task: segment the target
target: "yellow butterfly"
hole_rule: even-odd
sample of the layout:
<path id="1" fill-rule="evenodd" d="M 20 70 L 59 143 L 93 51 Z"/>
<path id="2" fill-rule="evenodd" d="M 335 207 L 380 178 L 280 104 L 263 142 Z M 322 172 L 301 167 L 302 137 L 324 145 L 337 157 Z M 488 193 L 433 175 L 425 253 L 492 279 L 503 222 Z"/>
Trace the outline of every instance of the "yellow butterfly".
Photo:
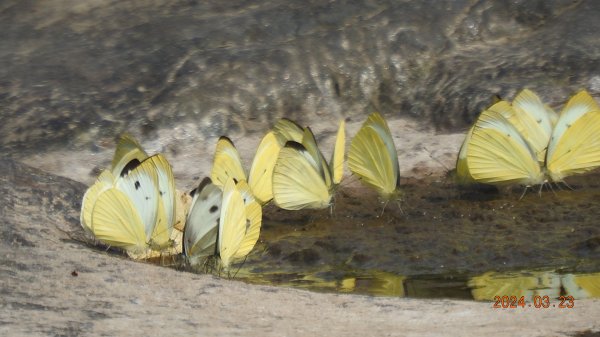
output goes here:
<path id="1" fill-rule="evenodd" d="M 229 266 L 236 257 L 237 252 L 241 247 L 246 235 L 247 223 L 246 208 L 242 194 L 231 177 L 226 183 L 223 189 L 223 196 L 219 224 L 217 243 L 217 249 L 223 270 L 228 270 Z"/>
<path id="2" fill-rule="evenodd" d="M 530 105 L 521 103 L 516 99 L 516 108 L 504 101 L 498 102 L 481 114 L 465 141 L 457 162 L 457 171 L 459 175 L 470 176 L 477 182 L 500 185 L 517 183 L 528 186 L 542 184 L 547 181 L 560 182 L 567 176 L 588 171 L 600 167 L 600 110 L 595 102 L 587 92 L 582 91 L 571 98 L 562 111 L 554 126 L 552 113 L 539 102 L 529 99 Z M 531 97 L 530 92 L 526 92 L 519 96 Z M 525 110 L 524 106 L 530 106 L 529 110 Z M 547 130 L 553 126 L 552 131 Z"/>
<path id="3" fill-rule="evenodd" d="M 263 137 L 254 157 L 248 178 L 248 182 L 250 189 L 260 205 L 263 205 L 273 199 L 272 183 L 272 177 L 275 164 L 282 146 L 278 142 L 274 132 L 270 131 Z"/>
<path id="4" fill-rule="evenodd" d="M 281 148 L 273 132 L 268 132 L 263 138 L 256 152 L 250 171 L 248 178 L 242 165 L 240 156 L 232 141 L 226 137 L 221 137 L 217 144 L 211 176 L 214 183 L 222 189 L 229 177 L 233 178 L 236 182 L 243 181 L 248 181 L 252 192 L 261 205 L 269 202 L 272 198 L 272 174 L 276 159 Z"/>
<path id="5" fill-rule="evenodd" d="M 290 210 L 297 210 L 306 208 L 315 209 L 321 209 L 330 206 L 334 184 L 331 168 L 318 148 L 315 138 L 311 130 L 307 126 L 303 133 L 302 144 L 290 139 L 280 152 L 273 173 L 273 194 L 275 203 L 282 208 Z"/>
<path id="6" fill-rule="evenodd" d="M 171 238 L 176 236 L 173 230 L 177 217 L 177 197 L 172 169 L 165 157 L 160 154 L 149 157 L 134 138 L 126 134 L 120 137 L 110 170 L 103 171 L 92 186 L 86 192 L 82 200 L 81 223 L 86 232 L 107 245 L 124 249 L 132 258 L 145 258 L 176 253 L 177 248 Z"/>
<path id="7" fill-rule="evenodd" d="M 211 256 L 217 255 L 221 257 L 222 266 L 227 268 L 232 261 L 245 258 L 251 251 L 258 240 L 262 221 L 262 208 L 253 196 L 249 187 L 245 181 L 240 181 L 236 185 L 233 179 L 229 178 L 223 191 L 217 186 L 211 183 L 210 178 L 205 178 L 198 188 L 192 192 L 193 196 L 192 207 L 189 214 L 184 233 L 184 249 L 185 255 L 191 265 L 201 266 Z M 237 222 L 238 216 L 244 217 L 243 227 L 238 227 Z M 216 247 L 218 239 L 224 246 L 223 252 Z M 237 234 L 242 236 L 241 242 L 237 242 Z M 240 205 L 237 195 L 241 197 L 242 202 Z M 227 186 L 231 180 L 233 186 Z M 224 197 L 228 197 L 227 202 Z"/>
<path id="8" fill-rule="evenodd" d="M 288 119 L 284 118 L 278 121 L 273 128 L 273 132 L 281 147 L 285 145 L 287 141 L 294 141 L 303 144 L 306 148 L 310 150 L 312 155 L 323 164 L 328 163 L 318 156 L 313 145 L 316 141 L 311 131 L 308 135 L 305 128 L 303 128 L 296 123 Z M 344 163 L 345 145 L 345 121 L 341 119 L 336 137 L 334 147 L 329 165 L 334 184 L 339 184 L 342 180 L 344 168 L 343 163 Z"/>
<path id="9" fill-rule="evenodd" d="M 161 195 L 161 189 L 166 189 L 165 185 L 160 187 L 159 175 L 157 167 L 166 163 L 167 167 L 161 167 L 160 170 L 171 170 L 166 161 L 160 154 L 148 158 L 123 176 L 116 179 L 114 186 L 107 189 L 99 194 L 93 207 L 91 217 L 91 230 L 96 238 L 108 245 L 124 249 L 133 256 L 144 255 L 149 249 L 160 250 L 169 246 L 172 227 L 168 222 L 169 215 L 164 205 L 168 204 Z"/>
<path id="10" fill-rule="evenodd" d="M 191 192 L 193 198 L 184 230 L 183 239 L 183 251 L 188 261 L 192 265 L 199 266 L 203 265 L 207 258 L 216 254 L 216 245 L 219 222 L 219 217 L 221 216 L 222 192 L 220 188 L 212 183 L 210 178 L 205 178 L 196 189 Z"/>
<path id="11" fill-rule="evenodd" d="M 244 229 L 244 236 L 237 251 L 233 256 L 233 259 L 243 259 L 251 252 L 259 238 L 262 221 L 262 208 L 255 198 L 249 185 L 245 181 L 240 181 L 236 186 L 242 197 L 244 203 L 246 219 L 246 223 Z"/>
<path id="12" fill-rule="evenodd" d="M 373 187 L 380 195 L 386 199 L 390 199 L 398 194 L 399 180 L 399 168 L 397 152 L 390 130 L 384 118 L 379 113 L 374 112 L 366 120 L 359 131 L 352 140 L 348 156 L 348 167 L 355 174 L 367 185 Z"/>
<path id="13" fill-rule="evenodd" d="M 500 99 L 495 99 L 493 105 L 487 109 L 492 109 L 500 114 L 510 122 L 535 154 L 540 165 L 544 164 L 547 146 L 555 123 L 558 117 L 556 113 L 549 107 L 543 104 L 538 96 L 530 90 L 524 89 L 514 99 L 511 106 L 507 102 Z M 458 182 L 461 184 L 469 184 L 475 182 L 469 171 L 467 163 L 467 151 L 474 127 L 471 127 L 460 149 L 457 164 L 457 170 Z"/>
<path id="14" fill-rule="evenodd" d="M 330 163 L 328 163 L 319 149 L 313 132 L 308 127 L 303 128 L 289 119 L 280 119 L 272 129 L 278 141 L 285 146 L 280 152 L 273 173 L 273 194 L 275 203 L 282 208 L 290 210 L 297 210 L 305 208 L 316 209 L 326 208 L 330 205 L 334 187 L 341 182 L 343 175 L 343 170 L 345 139 L 345 124 L 344 119 L 340 122 Z"/>

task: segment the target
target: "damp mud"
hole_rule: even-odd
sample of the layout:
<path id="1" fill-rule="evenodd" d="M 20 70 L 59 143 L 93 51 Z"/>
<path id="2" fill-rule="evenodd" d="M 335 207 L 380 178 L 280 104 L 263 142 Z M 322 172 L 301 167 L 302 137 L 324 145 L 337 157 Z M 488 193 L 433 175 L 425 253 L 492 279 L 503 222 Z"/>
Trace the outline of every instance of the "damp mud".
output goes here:
<path id="1" fill-rule="evenodd" d="M 481 186 L 462 188 L 455 185 L 450 178 L 404 179 L 401 186 L 402 200 L 385 202 L 373 191 L 366 189 L 351 176 L 337 190 L 333 209 L 290 212 L 271 205 L 265 207 L 260 241 L 245 262 L 237 270 L 235 278 L 253 283 L 282 285 L 321 291 L 330 291 L 376 295 L 436 298 L 493 299 L 489 292 L 485 298 L 476 290 L 487 287 L 493 288 L 494 280 L 503 278 L 505 285 L 498 295 L 504 295 L 513 280 L 513 292 L 528 294 L 547 293 L 551 287 L 552 293 L 588 297 L 600 297 L 600 228 L 597 223 L 600 211 L 596 205 L 600 197 L 600 173 L 568 179 L 568 185 L 546 185 L 542 190 L 517 187 L 503 189 Z M 572 278 L 586 278 L 589 285 L 581 289 L 567 284 Z"/>

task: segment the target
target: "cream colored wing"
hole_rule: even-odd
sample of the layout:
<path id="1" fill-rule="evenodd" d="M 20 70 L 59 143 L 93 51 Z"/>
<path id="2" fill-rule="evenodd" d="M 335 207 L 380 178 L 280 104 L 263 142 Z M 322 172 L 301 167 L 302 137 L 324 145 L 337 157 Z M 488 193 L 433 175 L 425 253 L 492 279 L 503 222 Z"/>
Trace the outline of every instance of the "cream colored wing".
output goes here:
<path id="1" fill-rule="evenodd" d="M 144 225 L 147 241 L 152 239 L 157 222 L 159 218 L 159 208 L 162 207 L 158 190 L 158 179 L 156 170 L 151 160 L 145 160 L 126 175 L 117 178 L 115 184 L 116 188 L 124 192 L 131 202 L 138 213 Z M 164 215 L 164 207 L 161 214 Z"/>
<path id="2" fill-rule="evenodd" d="M 564 177 L 574 174 L 583 173 L 596 168 L 600 165 L 600 109 L 592 97 L 587 92 L 582 91 L 571 98 L 561 113 L 551 137 L 547 152 L 546 165 L 551 179 L 556 182 L 562 181 Z"/>
<path id="3" fill-rule="evenodd" d="M 192 205 L 185 225 L 183 240 L 183 250 L 188 261 L 193 265 L 201 265 L 210 255 L 216 255 L 216 249 L 219 220 L 221 215 L 222 193 L 220 188 L 212 183 L 210 178 L 205 178 L 193 192 Z"/>
<path id="4" fill-rule="evenodd" d="M 212 182 L 216 185 L 222 188 L 229 177 L 233 178 L 236 181 L 247 180 L 245 171 L 242 166 L 240 155 L 232 142 L 229 138 L 222 136 L 218 141 L 216 148 L 211 175 Z"/>
<path id="5" fill-rule="evenodd" d="M 551 143 L 552 147 L 549 148 L 546 166 L 551 180 L 555 182 L 561 181 L 566 177 L 575 174 L 581 174 L 600 167 L 600 111 L 590 111 L 579 118 L 567 127 L 563 134 L 556 134 L 552 136 L 559 140 Z M 562 117 L 559 121 L 561 124 Z"/>
<path id="6" fill-rule="evenodd" d="M 130 134 L 124 134 L 120 137 L 111 165 L 111 171 L 114 177 L 118 177 L 125 174 L 146 159 L 148 156 L 139 143 Z"/>
<path id="7" fill-rule="evenodd" d="M 343 176 L 344 170 L 345 139 L 345 121 L 341 120 L 337 134 L 333 152 L 329 165 L 330 165 L 330 170 L 332 173 L 333 179 L 333 183 L 337 185 L 341 182 Z"/>
<path id="8" fill-rule="evenodd" d="M 306 127 L 304 130 L 304 134 L 302 140 L 302 144 L 308 152 L 312 157 L 315 163 L 317 163 L 317 167 L 322 178 L 325 182 L 326 186 L 331 186 L 333 182 L 332 179 L 332 173 L 329 166 L 322 153 L 318 147 L 314 134 L 310 128 Z"/>
<path id="9" fill-rule="evenodd" d="M 468 145 L 471 140 L 473 129 L 473 127 L 471 127 L 468 132 L 459 151 L 459 154 L 457 159 L 456 168 L 457 182 L 463 185 L 467 185 L 475 182 L 469 171 L 467 163 L 467 157 Z"/>
<path id="10" fill-rule="evenodd" d="M 274 171 L 273 178 L 273 187 L 274 201 L 279 207 L 290 210 L 296 210 L 305 208 L 316 209 L 320 209 L 328 207 L 331 202 L 331 187 L 326 184 L 320 172 L 320 167 L 314 160 L 312 156 L 303 145 L 290 140 L 280 152 Z"/>
<path id="11" fill-rule="evenodd" d="M 591 111 L 600 111 L 600 108 L 594 99 L 584 90 L 571 97 L 561 112 L 553 131 L 548 147 L 549 157 L 553 156 L 552 152 L 556 148 L 561 136 L 569 129 L 571 125 L 577 121 L 581 117 Z"/>
<path id="12" fill-rule="evenodd" d="M 482 113 L 474 126 L 472 136 L 467 148 L 467 163 L 469 171 L 474 180 L 483 183 L 500 185 L 507 184 L 521 184 L 529 186 L 543 183 L 545 178 L 540 168 L 536 155 L 514 126 L 499 112 L 494 109 L 495 105 Z"/>
<path id="13" fill-rule="evenodd" d="M 399 182 L 399 172 L 397 155 L 394 144 L 386 124 L 378 113 L 373 113 L 367 120 L 352 140 L 348 154 L 348 167 L 355 174 L 367 185 L 372 187 L 381 195 L 385 198 L 389 199 L 396 193 Z"/>
<path id="14" fill-rule="evenodd" d="M 543 165 L 545 158 L 546 151 L 553 129 L 553 121 L 555 113 L 548 107 L 544 105 L 537 95 L 528 89 L 524 89 L 516 97 L 513 101 L 512 106 L 514 110 L 514 118 L 517 120 L 513 122 L 523 137 L 536 155 L 539 163 Z"/>
<path id="15" fill-rule="evenodd" d="M 157 154 L 147 159 L 152 161 L 157 173 L 159 196 L 165 211 L 166 227 L 167 234 L 170 236 L 173 230 L 173 227 L 176 220 L 176 190 L 174 177 L 171 166 L 164 156 L 161 154 Z"/>
<path id="16" fill-rule="evenodd" d="M 394 175 L 398 177 L 397 182 L 399 183 L 399 172 L 398 155 L 396 147 L 394 141 L 387 123 L 381 114 L 375 112 L 370 115 L 366 121 L 363 126 L 373 128 L 377 133 L 385 145 L 392 162 L 392 166 L 394 170 Z"/>
<path id="17" fill-rule="evenodd" d="M 260 204 L 264 205 L 273 198 L 272 189 L 272 180 L 273 170 L 281 147 L 272 131 L 269 131 L 263 138 L 256 152 L 248 178 L 248 182 L 254 195 Z"/>
<path id="18" fill-rule="evenodd" d="M 148 249 L 144 224 L 136 208 L 126 194 L 116 188 L 109 188 L 99 194 L 92 211 L 92 230 L 96 238 L 108 245 L 125 249 L 135 253 L 142 253 Z"/>
<path id="19" fill-rule="evenodd" d="M 241 194 L 237 188 L 235 183 L 231 177 L 226 183 L 223 190 L 223 199 L 219 224 L 218 239 L 218 248 L 221 264 L 226 271 L 239 248 L 245 234 L 246 222 L 245 206 Z"/>
<path id="20" fill-rule="evenodd" d="M 104 191 L 112 187 L 114 182 L 114 178 L 112 174 L 109 170 L 103 170 L 93 185 L 89 187 L 83 197 L 81 210 L 80 221 L 87 235 L 93 235 L 92 230 L 92 211 L 96 201 L 99 195 Z"/>
<path id="21" fill-rule="evenodd" d="M 236 185 L 241 194 L 245 205 L 246 223 L 244 237 L 239 248 L 232 258 L 237 259 L 243 259 L 248 255 L 255 245 L 259 238 L 262 221 L 262 209 L 259 203 L 254 198 L 249 186 L 243 181 L 241 181 Z"/>
<path id="22" fill-rule="evenodd" d="M 272 129 L 281 147 L 285 145 L 287 141 L 293 141 L 301 143 L 303 138 L 304 132 L 303 128 L 293 121 L 286 118 L 282 118 L 276 123 Z"/>

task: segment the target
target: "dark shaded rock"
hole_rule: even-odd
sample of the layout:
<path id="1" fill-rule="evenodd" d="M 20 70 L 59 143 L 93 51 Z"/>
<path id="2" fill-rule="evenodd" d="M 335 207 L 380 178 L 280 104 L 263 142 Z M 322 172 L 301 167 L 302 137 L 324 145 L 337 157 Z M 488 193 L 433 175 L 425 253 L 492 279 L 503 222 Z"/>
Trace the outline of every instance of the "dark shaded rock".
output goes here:
<path id="1" fill-rule="evenodd" d="M 159 0 L 152 3 L 106 0 L 81 2 L 8 0 L 0 5 L 0 142 L 3 153 L 11 154 L 67 145 L 72 148 L 93 148 L 98 137 L 113 137 L 127 129 L 151 137 L 159 129 L 183 123 L 196 125 L 199 133 L 209 136 L 265 130 L 277 117 L 288 116 L 304 123 L 360 116 L 377 109 L 389 116 L 411 116 L 445 129 L 463 128 L 488 104 L 493 93 L 510 98 L 523 86 L 535 89 L 552 104 L 561 104 L 572 91 L 585 87 L 595 94 L 600 91 L 598 34 L 600 23 L 596 18 L 600 3 L 592 1 L 543 0 L 518 2 L 476 1 L 398 1 L 338 2 L 269 0 L 257 5 L 247 1 L 208 2 Z"/>

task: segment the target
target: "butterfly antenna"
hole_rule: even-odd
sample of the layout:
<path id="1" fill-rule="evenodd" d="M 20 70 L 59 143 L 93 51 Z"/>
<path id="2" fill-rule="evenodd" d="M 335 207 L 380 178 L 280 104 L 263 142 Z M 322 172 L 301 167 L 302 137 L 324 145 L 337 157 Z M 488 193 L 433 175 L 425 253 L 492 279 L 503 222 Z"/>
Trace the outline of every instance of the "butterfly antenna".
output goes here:
<path id="1" fill-rule="evenodd" d="M 424 149 L 428 154 L 431 159 L 438 163 L 441 167 L 445 169 L 446 173 L 450 172 L 452 170 L 446 166 L 443 162 L 436 157 L 434 157 L 431 151 L 429 151 L 425 146 Z"/>
<path id="2" fill-rule="evenodd" d="M 351 176 L 347 176 L 343 177 L 342 181 L 338 184 L 336 189 L 338 189 L 347 185 L 355 181 L 360 180 L 360 178 L 353 174 L 349 175 Z"/>

